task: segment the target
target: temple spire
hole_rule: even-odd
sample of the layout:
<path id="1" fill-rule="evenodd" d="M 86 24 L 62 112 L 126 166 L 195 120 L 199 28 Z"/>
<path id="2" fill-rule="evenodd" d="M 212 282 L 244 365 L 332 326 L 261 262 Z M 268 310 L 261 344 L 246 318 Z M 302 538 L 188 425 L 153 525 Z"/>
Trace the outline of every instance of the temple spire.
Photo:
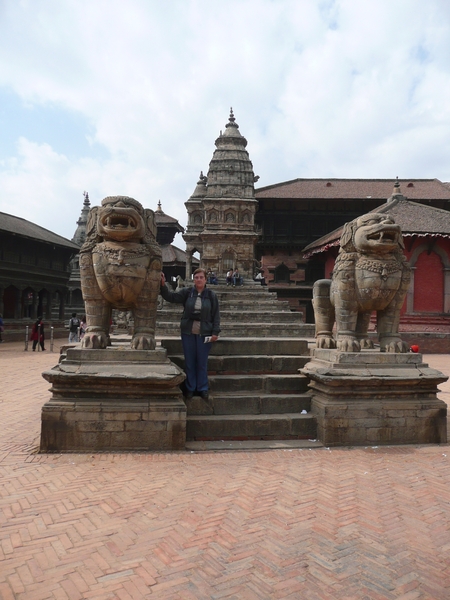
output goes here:
<path id="1" fill-rule="evenodd" d="M 397 175 L 396 177 L 396 181 L 394 185 L 393 194 L 394 195 L 401 195 L 402 193 L 400 187 L 399 179 Z"/>
<path id="2" fill-rule="evenodd" d="M 88 216 L 90 208 L 90 203 L 89 196 L 88 192 L 84 191 L 83 194 L 84 199 L 80 217 L 77 222 L 77 228 L 71 241 L 81 246 L 84 243 L 86 235 L 86 228 Z"/>

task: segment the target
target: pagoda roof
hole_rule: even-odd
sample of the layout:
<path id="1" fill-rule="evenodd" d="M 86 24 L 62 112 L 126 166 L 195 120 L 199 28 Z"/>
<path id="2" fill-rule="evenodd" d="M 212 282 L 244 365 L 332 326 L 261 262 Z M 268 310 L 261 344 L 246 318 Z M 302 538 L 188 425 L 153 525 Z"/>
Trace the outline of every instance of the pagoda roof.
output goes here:
<path id="1" fill-rule="evenodd" d="M 186 252 L 180 249 L 172 244 L 165 244 L 161 246 L 163 264 L 168 266 L 182 264 L 186 264 Z M 191 261 L 195 264 L 197 262 L 194 256 Z"/>
<path id="2" fill-rule="evenodd" d="M 162 226 L 169 225 L 174 228 L 179 232 L 184 233 L 184 228 L 179 224 L 178 220 L 168 215 L 163 212 L 161 207 L 161 203 L 159 201 L 157 210 L 154 212 L 155 218 L 155 222 L 157 226 Z"/>
<path id="3" fill-rule="evenodd" d="M 411 201 L 403 196 L 400 192 L 392 195 L 384 204 L 367 213 L 386 213 L 390 215 L 401 228 L 404 237 L 441 237 L 450 238 L 450 211 L 441 209 Z M 344 226 L 342 226 L 313 242 L 304 248 L 304 257 L 308 258 L 313 255 L 323 252 L 334 246 L 336 247 L 340 245 L 340 239 Z"/>
<path id="4" fill-rule="evenodd" d="M 383 201 L 390 196 L 392 189 L 392 179 L 356 179 L 318 178 L 306 179 L 300 178 L 255 189 L 255 199 L 366 199 L 379 199 Z M 436 179 L 400 179 L 399 182 L 410 200 L 450 200 L 450 184 L 442 182 Z"/>
<path id="5" fill-rule="evenodd" d="M 7 232 L 11 234 L 35 240 L 42 242 L 67 248 L 79 251 L 79 246 L 65 238 L 25 219 L 11 215 L 6 213 L 0 212 L 0 232 Z"/>

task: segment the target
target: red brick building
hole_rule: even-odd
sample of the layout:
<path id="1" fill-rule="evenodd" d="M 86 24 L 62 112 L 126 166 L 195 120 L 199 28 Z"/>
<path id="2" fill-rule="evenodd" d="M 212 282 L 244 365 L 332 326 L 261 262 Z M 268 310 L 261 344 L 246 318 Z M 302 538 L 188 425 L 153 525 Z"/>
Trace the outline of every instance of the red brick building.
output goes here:
<path id="1" fill-rule="evenodd" d="M 432 331 L 450 332 L 450 211 L 413 202 L 402 195 L 398 181 L 392 195 L 385 204 L 376 208 L 372 212 L 388 213 L 402 229 L 405 246 L 405 254 L 412 268 L 412 275 L 410 287 L 402 309 L 401 324 L 401 331 Z M 304 250 L 304 258 L 309 260 L 310 264 L 322 265 L 325 278 L 331 277 L 339 247 L 339 241 L 342 231 L 342 227 L 308 245 Z"/>
<path id="2" fill-rule="evenodd" d="M 277 292 L 279 298 L 289 300 L 292 309 L 302 311 L 306 322 L 314 322 L 311 302 L 313 281 L 327 276 L 323 251 L 318 254 L 312 250 L 323 245 L 316 243 L 345 223 L 386 203 L 392 192 L 393 179 L 295 179 L 255 190 L 255 197 L 258 201 L 258 211 L 255 216 L 255 222 L 259 236 L 256 248 L 256 258 L 261 262 L 270 290 Z M 450 186 L 436 179 L 404 179 L 399 181 L 411 207 L 435 207 L 437 212 L 427 211 L 426 227 L 415 234 L 414 225 L 418 219 L 414 218 L 407 236 L 416 243 L 410 249 L 411 254 L 422 244 L 434 243 L 435 253 L 426 259 L 421 250 L 411 260 L 419 260 L 419 265 L 428 261 L 437 261 L 436 252 L 444 253 L 450 231 Z M 409 311 L 417 314 L 427 312 L 433 299 L 436 315 L 439 311 L 437 299 L 434 295 L 426 300 L 424 296 L 427 292 L 417 289 L 414 308 Z M 449 310 L 443 299 L 439 306 L 444 314 Z M 447 264 L 441 254 L 437 254 L 443 266 Z M 421 281 L 422 268 L 416 277 Z"/>

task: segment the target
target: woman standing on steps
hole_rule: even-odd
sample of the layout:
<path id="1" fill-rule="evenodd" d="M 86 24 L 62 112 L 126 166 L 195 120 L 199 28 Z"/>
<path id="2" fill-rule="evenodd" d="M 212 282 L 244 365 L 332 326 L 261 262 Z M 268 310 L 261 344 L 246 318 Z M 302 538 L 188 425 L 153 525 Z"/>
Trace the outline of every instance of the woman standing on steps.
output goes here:
<path id="1" fill-rule="evenodd" d="M 208 399 L 208 389 L 207 366 L 211 343 L 217 341 L 220 330 L 220 315 L 218 299 L 215 293 L 206 287 L 206 269 L 198 268 L 193 272 L 194 287 L 182 288 L 176 292 L 170 291 L 167 286 L 165 276 L 161 272 L 161 296 L 166 300 L 173 303 L 179 303 L 184 305 L 184 310 L 181 319 L 181 335 L 185 362 L 186 382 L 186 399 L 191 399 L 197 391 L 203 399 Z"/>

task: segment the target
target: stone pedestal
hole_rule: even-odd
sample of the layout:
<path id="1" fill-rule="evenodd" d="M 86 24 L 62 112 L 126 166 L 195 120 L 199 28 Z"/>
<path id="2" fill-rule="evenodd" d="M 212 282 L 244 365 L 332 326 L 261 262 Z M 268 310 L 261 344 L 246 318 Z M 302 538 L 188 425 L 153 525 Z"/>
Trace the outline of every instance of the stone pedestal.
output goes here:
<path id="1" fill-rule="evenodd" d="M 354 353 L 335 350 L 314 349 L 312 359 L 300 372 L 310 378 L 312 394 L 312 412 L 317 419 L 319 440 L 326 446 L 447 443 L 447 404 L 437 398 L 437 385 L 449 379 L 445 375 L 423 363 L 421 354 L 393 354 L 370 350 Z"/>
<path id="2" fill-rule="evenodd" d="M 166 349 L 159 349 L 150 351 L 115 348 L 97 350 L 70 348 L 58 365 L 41 375 L 51 383 L 52 398 L 43 406 L 40 452 L 58 452 L 162 450 L 166 451 L 184 449 L 186 437 L 186 408 L 179 385 L 185 378 L 184 372 L 168 359 Z"/>

